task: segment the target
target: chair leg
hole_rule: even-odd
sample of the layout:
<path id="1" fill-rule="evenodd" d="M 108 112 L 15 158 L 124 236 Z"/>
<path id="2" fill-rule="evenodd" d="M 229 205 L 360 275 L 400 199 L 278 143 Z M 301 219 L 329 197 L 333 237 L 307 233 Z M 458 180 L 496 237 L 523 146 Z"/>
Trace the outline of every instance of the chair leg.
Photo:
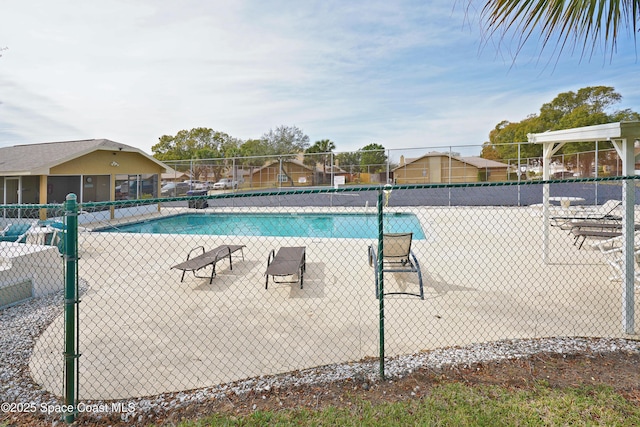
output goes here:
<path id="1" fill-rule="evenodd" d="M 374 276 L 375 288 L 375 292 L 376 300 L 380 298 L 379 277 L 379 270 L 376 257 L 374 252 L 373 257 Z"/>
<path id="2" fill-rule="evenodd" d="M 581 240 L 579 247 L 578 246 L 578 250 L 579 248 L 580 250 L 583 245 L 586 239 L 586 236 L 583 236 L 582 242 Z"/>
<path id="3" fill-rule="evenodd" d="M 209 284 L 212 284 L 213 278 L 215 277 L 216 273 L 216 263 L 214 262 L 212 267 L 212 271 Z"/>
<path id="4" fill-rule="evenodd" d="M 376 299 L 379 299 L 378 278 L 376 256 L 372 245 L 369 245 L 367 251 L 367 256 L 369 265 L 374 268 L 375 282 L 375 295 Z"/>
<path id="5" fill-rule="evenodd" d="M 420 293 L 419 295 L 422 300 L 424 300 L 424 296 L 423 281 L 420 266 L 418 262 L 417 258 L 413 252 L 409 253 L 413 259 L 413 268 L 416 272 L 418 276 L 419 284 L 419 289 Z"/>

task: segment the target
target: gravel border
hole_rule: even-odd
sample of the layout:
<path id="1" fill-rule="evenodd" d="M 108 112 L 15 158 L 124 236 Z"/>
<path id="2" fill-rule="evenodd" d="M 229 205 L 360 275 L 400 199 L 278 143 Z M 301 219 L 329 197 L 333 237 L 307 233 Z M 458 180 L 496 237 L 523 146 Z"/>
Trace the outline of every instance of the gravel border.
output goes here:
<path id="1" fill-rule="evenodd" d="M 29 372 L 29 360 L 38 337 L 55 318 L 63 313 L 63 292 L 35 299 L 0 310 L 0 403 L 28 402 L 37 405 L 61 405 L 64 400 L 42 389 L 32 379 Z M 554 337 L 556 338 L 517 339 L 475 344 L 463 347 L 443 348 L 416 354 L 390 358 L 385 363 L 385 374 L 388 379 L 400 378 L 422 368 L 441 369 L 452 366 L 469 366 L 477 363 L 522 358 L 541 353 L 551 354 L 604 353 L 622 351 L 640 353 L 640 341 L 617 338 Z M 125 405 L 134 405 L 135 411 L 120 413 L 120 419 L 125 422 L 150 422 L 157 416 L 178 409 L 216 399 L 223 399 L 228 396 L 265 391 L 277 388 L 324 384 L 354 378 L 365 379 L 373 383 L 379 381 L 379 360 L 331 365 L 276 375 L 263 376 L 205 388 L 116 401 L 82 401 L 90 405 L 121 403 Z M 105 413 L 82 413 L 82 418 L 93 417 L 97 420 L 106 417 Z M 61 419 L 59 415 L 50 415 L 47 420 Z"/>

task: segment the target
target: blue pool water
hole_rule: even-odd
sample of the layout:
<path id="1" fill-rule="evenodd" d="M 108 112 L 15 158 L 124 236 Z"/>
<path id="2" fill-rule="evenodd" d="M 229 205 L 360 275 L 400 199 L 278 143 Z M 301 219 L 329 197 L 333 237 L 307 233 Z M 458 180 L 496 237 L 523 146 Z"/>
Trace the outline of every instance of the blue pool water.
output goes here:
<path id="1" fill-rule="evenodd" d="M 125 225 L 97 230 L 103 232 L 146 233 L 161 234 L 220 235 L 298 237 L 359 238 L 378 238 L 377 216 L 373 214 L 288 214 L 284 213 L 270 214 L 237 214 L 215 213 L 213 214 L 184 214 Z M 384 233 L 403 232 L 414 232 L 413 239 L 424 239 L 425 236 L 416 215 L 402 213 L 384 214 Z"/>

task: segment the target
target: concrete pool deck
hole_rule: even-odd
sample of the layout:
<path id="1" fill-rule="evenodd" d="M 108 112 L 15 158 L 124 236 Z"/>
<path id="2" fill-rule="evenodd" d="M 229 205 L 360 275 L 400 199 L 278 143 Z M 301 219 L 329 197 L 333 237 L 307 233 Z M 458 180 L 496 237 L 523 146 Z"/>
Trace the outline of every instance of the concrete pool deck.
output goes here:
<path id="1" fill-rule="evenodd" d="M 199 388 L 248 378 L 379 356 L 379 302 L 375 299 L 373 269 L 368 265 L 367 250 L 373 239 L 347 239 L 142 235 L 81 232 L 79 275 L 88 284 L 80 305 L 80 399 L 121 399 Z M 598 252 L 586 247 L 578 251 L 565 231 L 552 228 L 549 263 L 542 263 L 542 217 L 536 208 L 440 208 L 424 207 L 393 210 L 417 213 L 428 239 L 413 241 L 413 249 L 421 263 L 426 299 L 402 296 L 385 298 L 385 356 L 500 339 L 557 336 L 595 336 L 630 337 L 622 332 L 621 283 L 609 280 L 611 272 Z M 62 395 L 62 320 L 61 316 L 44 332 L 36 344 L 29 367 L 35 380 L 49 391 Z M 199 244 L 211 248 L 221 244 L 245 244 L 244 261 L 234 258 L 233 271 L 223 261 L 212 284 L 187 274 L 181 284 L 180 272 L 169 268 L 184 259 L 188 251 Z M 307 246 L 307 269 L 302 290 L 295 284 L 270 285 L 265 291 L 264 272 L 269 251 L 279 246 Z M 384 275 L 387 289 L 418 289 L 415 275 L 401 273 Z"/>

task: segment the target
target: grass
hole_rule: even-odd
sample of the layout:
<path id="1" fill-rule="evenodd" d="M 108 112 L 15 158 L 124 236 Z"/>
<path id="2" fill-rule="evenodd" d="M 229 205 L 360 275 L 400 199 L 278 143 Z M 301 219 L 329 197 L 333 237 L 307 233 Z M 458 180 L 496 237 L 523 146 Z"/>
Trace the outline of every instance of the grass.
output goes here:
<path id="1" fill-rule="evenodd" d="M 317 411 L 305 409 L 277 411 L 258 411 L 246 416 L 238 416 L 215 414 L 203 419 L 186 421 L 178 425 L 182 427 L 226 426 L 327 426 L 331 425 L 350 426 L 526 426 L 575 425 L 640 426 L 640 407 L 626 400 L 611 388 L 606 386 L 555 389 L 540 381 L 532 389 L 516 390 L 498 386 L 467 386 L 457 383 L 436 386 L 427 398 L 398 403 L 386 403 L 377 405 L 355 398 L 349 408 L 338 408 L 332 407 Z"/>

